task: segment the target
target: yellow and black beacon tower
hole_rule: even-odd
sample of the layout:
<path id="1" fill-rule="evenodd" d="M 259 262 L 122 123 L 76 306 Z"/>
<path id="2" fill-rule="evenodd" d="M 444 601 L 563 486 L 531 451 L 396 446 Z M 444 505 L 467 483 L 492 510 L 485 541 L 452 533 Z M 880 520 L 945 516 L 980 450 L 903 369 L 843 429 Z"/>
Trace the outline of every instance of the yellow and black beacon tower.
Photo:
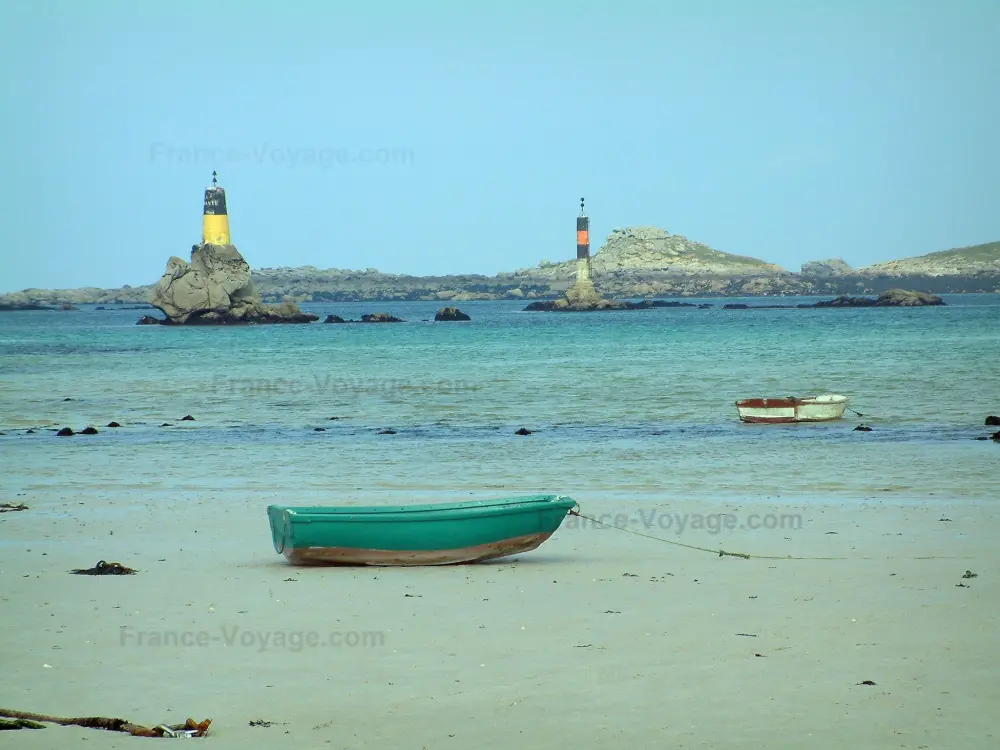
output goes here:
<path id="1" fill-rule="evenodd" d="M 591 277 L 590 267 L 589 219 L 586 215 L 584 209 L 584 198 L 580 198 L 580 204 L 581 210 L 577 220 L 577 282 L 584 282 L 589 281 Z"/>
<path id="2" fill-rule="evenodd" d="M 231 244 L 225 192 L 223 188 L 219 187 L 217 181 L 217 171 L 212 172 L 212 185 L 205 190 L 203 218 L 203 232 L 202 243 L 222 246 Z"/>

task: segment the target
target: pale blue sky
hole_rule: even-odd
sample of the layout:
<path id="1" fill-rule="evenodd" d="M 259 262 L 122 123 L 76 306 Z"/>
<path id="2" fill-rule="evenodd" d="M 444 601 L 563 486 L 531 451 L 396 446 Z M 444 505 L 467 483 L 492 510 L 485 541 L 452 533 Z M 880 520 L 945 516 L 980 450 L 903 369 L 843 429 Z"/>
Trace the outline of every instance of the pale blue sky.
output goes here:
<path id="1" fill-rule="evenodd" d="M 1000 239 L 1000 54 L 1000 2 L 993 0 L 610 2 L 280 2 L 99 2 L 35 0 L 0 5 L 0 71 L 4 104 L 0 228 L 0 290 L 154 283 L 172 254 L 186 258 L 200 237 L 203 190 L 215 168 L 228 195 L 233 240 L 253 267 L 309 265 L 420 274 L 501 271 L 574 256 L 578 198 L 586 196 L 595 251 L 618 225 L 655 225 L 729 252 L 757 256 L 795 271 L 806 260 L 841 256 L 855 266 Z M 346 154 L 349 163 L 308 163 L 309 151 Z M 379 149 L 408 153 L 376 164 Z"/>

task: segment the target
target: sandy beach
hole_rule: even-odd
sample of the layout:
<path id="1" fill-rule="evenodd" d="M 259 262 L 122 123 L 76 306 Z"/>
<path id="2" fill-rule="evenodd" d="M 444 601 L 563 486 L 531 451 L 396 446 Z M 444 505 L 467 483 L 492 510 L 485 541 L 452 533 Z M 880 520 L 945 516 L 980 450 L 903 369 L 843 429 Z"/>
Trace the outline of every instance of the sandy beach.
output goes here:
<path id="1" fill-rule="evenodd" d="M 992 711 L 1000 700 L 997 553 L 1000 514 L 986 503 L 900 500 L 892 494 L 853 502 L 613 503 L 576 495 L 584 513 L 675 542 L 754 555 L 847 558 L 827 560 L 739 559 L 672 545 L 572 518 L 540 549 L 505 562 L 441 568 L 294 568 L 271 547 L 263 495 L 130 503 L 27 493 L 3 501 L 28 503 L 30 510 L 0 514 L 0 707 L 55 715 L 120 717 L 146 726 L 212 718 L 207 746 L 317 748 L 593 748 L 630 745 L 690 748 L 984 748 L 997 743 Z M 0 747 L 132 747 L 147 741 L 100 730 L 49 725 L 45 730 L 0 732 Z M 137 568 L 136 576 L 79 576 L 68 573 L 102 559 Z M 691 528 L 717 512 L 734 517 L 719 533 Z"/>

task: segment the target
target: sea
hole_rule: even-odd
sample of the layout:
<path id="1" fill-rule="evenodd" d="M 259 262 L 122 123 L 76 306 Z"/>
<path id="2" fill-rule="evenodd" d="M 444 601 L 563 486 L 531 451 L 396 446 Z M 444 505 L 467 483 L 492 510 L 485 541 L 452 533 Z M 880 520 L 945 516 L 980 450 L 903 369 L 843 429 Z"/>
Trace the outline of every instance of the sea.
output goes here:
<path id="1" fill-rule="evenodd" d="M 996 501 L 1000 445 L 980 438 L 1000 429 L 983 426 L 987 414 L 1000 414 L 1000 295 L 945 295 L 945 307 L 723 310 L 725 303 L 800 305 L 820 298 L 684 299 L 714 306 L 585 313 L 524 312 L 524 301 L 461 302 L 471 322 L 434 323 L 440 302 L 305 303 L 303 310 L 355 319 L 368 312 L 389 312 L 403 323 L 193 327 L 136 326 L 143 309 L 0 312 L 0 502 L 39 492 L 86 502 L 88 497 L 114 497 L 125 506 L 179 498 L 242 497 L 300 505 L 405 503 L 543 493 L 567 494 L 579 500 L 722 503 L 761 497 L 777 502 L 869 502 L 889 494 L 918 501 Z M 754 425 L 739 422 L 734 402 L 749 397 L 803 396 L 833 392 L 851 397 L 845 419 L 822 424 Z M 90 427 L 99 434 L 56 437 L 56 429 Z"/>

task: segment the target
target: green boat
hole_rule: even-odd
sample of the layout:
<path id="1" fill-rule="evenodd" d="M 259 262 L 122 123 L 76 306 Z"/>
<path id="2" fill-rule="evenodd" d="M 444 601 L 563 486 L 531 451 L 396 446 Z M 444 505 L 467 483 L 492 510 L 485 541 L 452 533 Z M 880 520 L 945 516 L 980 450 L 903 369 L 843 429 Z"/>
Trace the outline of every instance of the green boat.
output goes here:
<path id="1" fill-rule="evenodd" d="M 535 549 L 551 536 L 576 504 L 572 498 L 554 495 L 534 495 L 487 500 L 417 505 L 350 507 L 296 507 L 272 505 L 267 508 L 275 550 L 295 565 L 365 565 L 388 566 L 442 565 L 474 562 L 513 555 Z"/>

